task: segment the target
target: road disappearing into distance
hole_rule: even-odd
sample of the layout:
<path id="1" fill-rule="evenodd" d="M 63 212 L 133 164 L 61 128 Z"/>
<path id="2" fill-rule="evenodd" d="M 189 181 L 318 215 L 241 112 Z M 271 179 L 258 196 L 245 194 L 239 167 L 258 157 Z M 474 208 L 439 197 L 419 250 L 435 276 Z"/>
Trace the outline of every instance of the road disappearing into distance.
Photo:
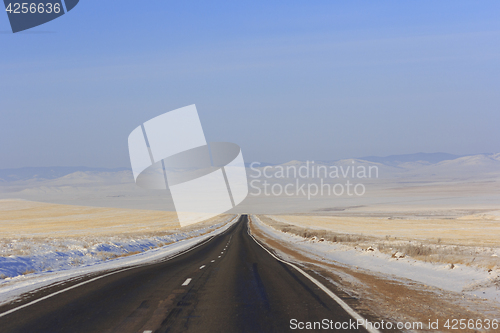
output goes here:
<path id="1" fill-rule="evenodd" d="M 281 260 L 249 233 L 248 216 L 242 215 L 238 221 L 226 231 L 173 258 L 148 265 L 126 268 L 112 272 L 103 272 L 96 276 L 83 278 L 55 287 L 42 290 L 19 302 L 0 307 L 0 325 L 2 332 L 121 332 L 278 332 L 297 331 L 306 322 L 353 323 L 362 318 L 321 283 L 296 265 Z M 351 326 L 345 332 L 367 332 L 363 327 Z M 317 331 L 328 331 L 323 328 Z"/>

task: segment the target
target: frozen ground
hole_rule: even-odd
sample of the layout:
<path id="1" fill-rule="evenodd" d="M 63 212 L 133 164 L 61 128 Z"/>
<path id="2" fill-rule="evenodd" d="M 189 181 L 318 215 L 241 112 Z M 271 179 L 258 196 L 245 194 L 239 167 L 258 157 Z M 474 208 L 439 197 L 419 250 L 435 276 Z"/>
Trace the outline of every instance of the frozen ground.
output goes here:
<path id="1" fill-rule="evenodd" d="M 0 271 L 5 277 L 0 280 L 0 305 L 9 302 L 23 294 L 51 284 L 58 283 L 93 273 L 113 269 L 135 265 L 144 264 L 177 254 L 210 237 L 224 231 L 238 219 L 233 216 L 217 224 L 185 232 L 158 237 L 154 237 L 138 239 L 129 238 L 111 237 L 104 239 L 59 239 L 46 243 L 31 243 L 27 241 L 23 241 L 22 247 L 31 250 L 30 254 L 22 256 L 16 256 L 0 257 Z M 21 274 L 26 271 L 35 271 L 29 274 Z M 17 242 L 13 242 L 15 248 Z M 2 245 L 2 251 L 6 249 Z"/>
<path id="2" fill-rule="evenodd" d="M 196 225 L 180 228 L 175 212 L 89 207 L 70 205 L 62 205 L 12 199 L 10 200 L 0 200 L 0 284 L 19 275 L 66 269 L 139 253 L 154 248 L 177 242 L 181 240 L 201 235 L 221 226 L 231 215 L 222 215 Z"/>
<path id="3" fill-rule="evenodd" d="M 252 216 L 252 220 L 263 230 L 274 238 L 294 244 L 301 252 L 310 254 L 322 261 L 333 261 L 354 267 L 368 270 L 374 272 L 391 275 L 395 278 L 405 278 L 420 282 L 426 285 L 437 287 L 443 289 L 488 299 L 500 303 L 500 268 L 490 269 L 484 269 L 459 265 L 454 265 L 452 269 L 450 264 L 434 264 L 417 260 L 409 256 L 394 259 L 391 255 L 380 252 L 375 247 L 367 251 L 367 248 L 356 247 L 325 241 L 320 241 L 316 238 L 306 238 L 280 231 L 264 223 L 257 216 Z"/>
<path id="4" fill-rule="evenodd" d="M 31 238 L 11 239 L 0 239 L 0 284 L 4 281 L 8 281 L 12 278 L 24 274 L 69 269 L 77 266 L 88 265 L 118 257 L 135 254 L 207 233 L 222 226 L 225 222 L 191 231 L 174 233 L 161 236 L 146 236 L 142 235 L 137 237 L 130 235 L 106 236 L 102 237 L 88 236 L 81 237 L 36 239 Z"/>
<path id="5" fill-rule="evenodd" d="M 498 206 L 493 210 L 483 210 L 479 213 L 471 214 L 474 210 L 464 209 L 458 204 L 453 206 L 443 207 L 403 207 L 396 205 L 381 207 L 362 207 L 350 209 L 350 215 L 317 214 L 313 216 L 305 214 L 297 215 L 271 215 L 271 219 L 294 225 L 314 229 L 332 230 L 339 233 L 354 234 L 360 234 L 390 239 L 407 240 L 417 240 L 428 243 L 454 245 L 500 247 L 500 219 Z"/>

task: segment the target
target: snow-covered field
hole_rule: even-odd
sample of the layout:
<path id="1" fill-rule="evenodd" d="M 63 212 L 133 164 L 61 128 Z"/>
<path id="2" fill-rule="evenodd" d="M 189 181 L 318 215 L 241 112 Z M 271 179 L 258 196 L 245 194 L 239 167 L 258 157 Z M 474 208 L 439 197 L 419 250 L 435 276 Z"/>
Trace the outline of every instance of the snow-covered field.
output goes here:
<path id="1" fill-rule="evenodd" d="M 126 256 L 135 254 L 205 234 L 224 225 L 228 221 L 224 221 L 217 224 L 190 231 L 174 233 L 161 236 L 146 236 L 142 235 L 135 237 L 131 235 L 123 235 L 99 237 L 91 236 L 63 238 L 48 238 L 43 240 L 30 238 L 14 239 L 0 239 L 0 284 L 11 279 L 23 274 L 65 270 L 80 266 L 90 265 L 118 257 Z M 17 253 L 22 255 L 15 255 L 11 253 Z"/>
<path id="2" fill-rule="evenodd" d="M 62 205 L 12 199 L 10 200 L 0 200 L 0 285 L 18 276 L 27 274 L 62 270 L 95 263 L 119 257 L 131 255 L 204 234 L 223 225 L 230 215 L 222 215 L 197 225 L 180 228 L 175 212 L 89 207 L 70 205 Z"/>
<path id="3" fill-rule="evenodd" d="M 216 224 L 185 232 L 159 237 L 136 239 L 123 239 L 117 238 L 111 241 L 100 240 L 96 243 L 85 243 L 85 240 L 59 240 L 53 243 L 43 244 L 24 244 L 32 247 L 32 254 L 23 256 L 0 257 L 0 271 L 11 276 L 0 280 L 0 304 L 8 303 L 25 293 L 42 288 L 48 285 L 60 283 L 97 272 L 149 263 L 167 258 L 186 250 L 216 234 L 222 233 L 238 220 L 238 216 L 227 217 Z M 130 254 L 136 251 L 142 251 L 135 254 L 111 259 L 99 255 L 103 250 L 108 253 L 125 254 Z M 17 274 L 24 269 L 34 269 L 34 273 L 23 275 Z M 55 251 L 56 248 L 65 248 L 67 251 Z M 76 260 L 81 260 L 77 264 L 73 263 Z"/>
<path id="4" fill-rule="evenodd" d="M 441 264 L 435 264 L 418 260 L 406 255 L 400 258 L 395 258 L 389 254 L 383 253 L 374 248 L 369 249 L 325 241 L 320 241 L 316 238 L 305 238 L 278 230 L 261 221 L 257 216 L 252 216 L 252 220 L 259 227 L 274 238 L 291 243 L 303 253 L 307 253 L 322 261 L 331 261 L 359 268 L 400 278 L 406 278 L 446 290 L 473 295 L 500 303 L 500 266 L 493 269 L 487 269 L 469 266 L 459 265 Z"/>
<path id="5" fill-rule="evenodd" d="M 500 247 L 500 218 L 498 209 L 473 214 L 457 205 L 443 209 L 424 209 L 416 210 L 415 208 L 404 211 L 401 206 L 394 205 L 376 209 L 369 207 L 354 208 L 350 210 L 351 216 L 317 215 L 270 215 L 274 220 L 294 225 L 315 229 L 331 230 L 336 232 L 350 234 L 361 234 L 390 239 L 407 240 L 418 240 L 435 243 L 451 245 L 462 245 Z"/>

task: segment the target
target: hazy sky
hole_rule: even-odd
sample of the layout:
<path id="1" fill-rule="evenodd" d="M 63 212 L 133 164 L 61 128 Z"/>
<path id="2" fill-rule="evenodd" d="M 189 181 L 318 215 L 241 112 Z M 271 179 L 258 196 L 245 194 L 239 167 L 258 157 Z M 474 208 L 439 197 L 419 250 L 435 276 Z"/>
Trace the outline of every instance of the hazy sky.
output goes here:
<path id="1" fill-rule="evenodd" d="M 500 1 L 494 1 L 272 1 L 112 1 L 82 0 L 71 12 L 53 21 L 23 33 L 11 34 L 6 12 L 0 15 L 0 168 L 31 166 L 75 166 L 114 167 L 129 166 L 127 136 L 137 125 L 162 113 L 196 103 L 208 141 L 228 141 L 240 144 L 246 161 L 281 162 L 294 159 L 325 160 L 352 157 L 440 151 L 457 154 L 500 152 Z"/>

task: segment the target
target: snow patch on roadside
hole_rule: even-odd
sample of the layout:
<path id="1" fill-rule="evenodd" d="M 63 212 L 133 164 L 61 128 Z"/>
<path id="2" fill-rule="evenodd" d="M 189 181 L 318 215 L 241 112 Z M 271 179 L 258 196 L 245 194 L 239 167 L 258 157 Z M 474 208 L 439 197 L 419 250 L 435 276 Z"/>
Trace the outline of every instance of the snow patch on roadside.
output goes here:
<path id="1" fill-rule="evenodd" d="M 375 249 L 369 251 L 354 248 L 350 246 L 324 241 L 313 240 L 282 232 L 264 223 L 257 217 L 252 214 L 252 221 L 257 224 L 259 228 L 272 237 L 283 241 L 292 243 L 300 249 L 316 256 L 321 260 L 328 261 L 333 261 L 347 265 L 380 273 L 392 275 L 399 278 L 406 278 L 446 290 L 468 294 L 500 302 L 500 273 L 499 269 L 489 271 L 481 269 L 459 265 L 455 265 L 452 269 L 449 264 L 433 264 L 415 260 L 408 256 L 398 258 L 394 258 Z"/>
<path id="2" fill-rule="evenodd" d="M 209 238 L 225 231 L 238 220 L 238 215 L 218 224 L 205 228 L 179 234 L 167 235 L 176 237 L 172 238 L 174 242 L 165 246 L 149 249 L 150 244 L 156 244 L 154 239 L 129 242 L 124 248 L 141 248 L 144 252 L 124 257 L 108 260 L 101 258 L 89 256 L 88 262 L 76 267 L 69 260 L 75 256 L 85 256 L 85 252 L 78 250 L 59 253 L 48 252 L 43 254 L 29 256 L 23 258 L 19 257 L 10 258 L 11 261 L 0 261 L 0 269 L 7 271 L 15 272 L 20 267 L 39 267 L 43 265 L 53 265 L 51 270 L 25 275 L 20 275 L 10 278 L 0 279 L 0 305 L 12 302 L 21 295 L 51 285 L 65 282 L 91 274 L 104 271 L 126 267 L 148 264 L 152 262 L 164 260 L 188 249 Z M 120 246 L 100 244 L 108 249 L 124 249 Z"/>

